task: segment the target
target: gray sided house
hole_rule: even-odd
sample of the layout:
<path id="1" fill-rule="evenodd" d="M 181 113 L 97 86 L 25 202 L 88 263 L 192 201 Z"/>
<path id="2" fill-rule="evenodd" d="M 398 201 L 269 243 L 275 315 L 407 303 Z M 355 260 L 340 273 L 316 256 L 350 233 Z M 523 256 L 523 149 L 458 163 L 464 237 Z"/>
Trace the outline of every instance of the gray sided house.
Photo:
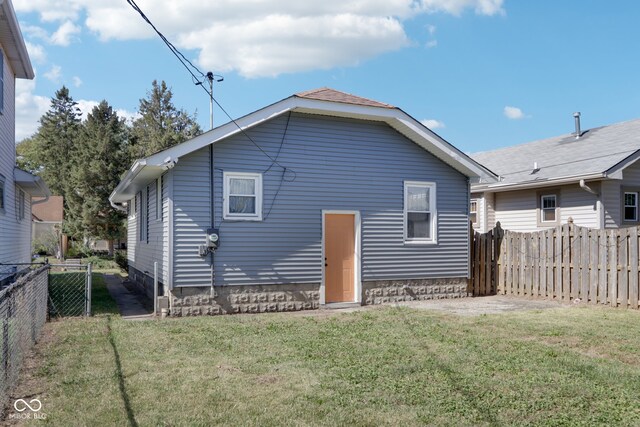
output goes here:
<path id="1" fill-rule="evenodd" d="M 128 255 L 131 277 L 152 293 L 153 262 L 159 263 L 161 292 L 167 297 L 171 316 L 313 309 L 329 303 L 375 304 L 390 301 L 466 296 L 468 269 L 469 225 L 468 214 L 470 182 L 496 179 L 492 174 L 398 108 L 329 89 L 319 89 L 292 96 L 238 119 L 236 123 L 225 124 L 179 145 L 135 162 L 110 197 L 112 204 L 128 208 Z"/>
<path id="2" fill-rule="evenodd" d="M 570 217 L 578 225 L 598 229 L 627 227 L 640 225 L 639 201 L 640 195 L 640 120 L 623 122 L 582 131 L 580 127 L 580 115 L 576 112 L 576 132 L 565 135 L 488 152 L 473 154 L 473 158 L 499 176 L 498 182 L 472 184 L 471 216 L 476 230 L 483 232 L 494 227 L 498 221 L 502 228 L 515 231 L 527 232 L 548 228 L 567 223 Z"/>
<path id="3" fill-rule="evenodd" d="M 15 93 L 16 79 L 34 79 L 34 73 L 12 4 L 10 0 L 0 1 L 0 286 L 13 278 L 15 272 L 26 267 L 22 264 L 31 262 L 31 207 L 40 202 L 32 202 L 33 197 L 48 197 L 51 193 L 41 178 L 16 168 L 15 131 L 15 118 L 16 114 Z"/>

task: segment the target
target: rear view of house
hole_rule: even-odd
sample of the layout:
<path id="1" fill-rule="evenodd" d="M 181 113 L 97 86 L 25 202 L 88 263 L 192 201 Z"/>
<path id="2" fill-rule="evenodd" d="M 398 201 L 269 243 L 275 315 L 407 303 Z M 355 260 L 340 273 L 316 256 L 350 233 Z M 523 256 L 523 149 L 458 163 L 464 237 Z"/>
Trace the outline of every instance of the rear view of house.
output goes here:
<path id="1" fill-rule="evenodd" d="M 576 225 L 598 229 L 627 227 L 640 225 L 640 119 L 584 130 L 580 127 L 580 113 L 575 113 L 576 128 L 574 133 L 473 155 L 474 159 L 500 176 L 498 182 L 473 184 L 471 206 L 474 228 L 482 232 L 492 228 L 499 222 L 504 229 L 526 232 L 548 228 L 567 223 L 571 217 Z"/>
<path id="2" fill-rule="evenodd" d="M 374 304 L 391 301 L 465 296 L 468 272 L 469 223 L 468 216 L 470 182 L 493 180 L 492 174 L 397 107 L 325 88 L 297 94 L 271 105 L 172 148 L 135 162 L 109 199 L 113 204 L 128 208 L 128 253 L 131 278 L 151 290 L 154 261 L 160 266 L 160 280 L 172 315 L 214 314 L 312 309 L 330 303 Z"/>
<path id="3" fill-rule="evenodd" d="M 16 168 L 15 131 L 15 78 L 33 79 L 34 74 L 11 1 L 0 1 L 0 283 L 18 269 L 17 264 L 30 262 L 31 256 L 31 197 L 47 197 L 50 193 L 42 179 Z"/>

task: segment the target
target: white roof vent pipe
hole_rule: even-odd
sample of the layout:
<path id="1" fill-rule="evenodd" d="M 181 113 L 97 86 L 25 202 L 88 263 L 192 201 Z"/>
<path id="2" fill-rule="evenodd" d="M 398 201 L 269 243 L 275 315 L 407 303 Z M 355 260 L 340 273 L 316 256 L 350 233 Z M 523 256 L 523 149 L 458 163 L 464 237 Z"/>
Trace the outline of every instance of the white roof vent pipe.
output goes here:
<path id="1" fill-rule="evenodd" d="M 581 113 L 579 112 L 575 112 L 573 115 L 575 122 L 575 138 L 578 139 L 581 137 L 581 126 L 580 119 Z"/>

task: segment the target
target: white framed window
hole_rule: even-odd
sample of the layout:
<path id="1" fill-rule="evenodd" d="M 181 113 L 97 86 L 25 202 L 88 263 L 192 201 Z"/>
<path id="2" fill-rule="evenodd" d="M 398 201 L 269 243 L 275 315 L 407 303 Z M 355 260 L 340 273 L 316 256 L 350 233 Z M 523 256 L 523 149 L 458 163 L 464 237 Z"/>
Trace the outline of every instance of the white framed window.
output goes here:
<path id="1" fill-rule="evenodd" d="M 540 222 L 546 223 L 551 222 L 556 222 L 557 220 L 556 214 L 557 204 L 557 196 L 554 194 L 541 195 L 540 204 L 541 210 L 540 208 L 541 215 Z"/>
<path id="2" fill-rule="evenodd" d="M 436 243 L 436 224 L 437 220 L 436 201 L 436 184 L 432 182 L 405 181 L 404 186 L 404 238 L 405 242 L 414 243 Z"/>
<path id="3" fill-rule="evenodd" d="M 6 181 L 4 176 L 0 174 L 0 213 L 4 213 L 5 211 L 5 185 Z"/>
<path id="4" fill-rule="evenodd" d="M 162 191 L 162 177 L 159 177 L 156 182 L 156 208 L 155 219 L 158 220 L 162 220 L 162 208 L 163 204 Z"/>
<path id="5" fill-rule="evenodd" d="M 138 233 L 140 241 L 147 241 L 148 223 L 148 186 L 144 191 L 138 192 L 139 196 L 135 197 L 139 200 L 140 205 L 138 213 Z"/>
<path id="6" fill-rule="evenodd" d="M 624 192 L 624 221 L 638 221 L 638 192 Z"/>
<path id="7" fill-rule="evenodd" d="M 262 174 L 258 173 L 230 172 L 223 172 L 223 219 L 248 220 L 258 221 L 262 220 Z"/>
<path id="8" fill-rule="evenodd" d="M 477 225 L 477 214 L 478 200 L 476 199 L 470 199 L 469 217 L 472 224 Z"/>

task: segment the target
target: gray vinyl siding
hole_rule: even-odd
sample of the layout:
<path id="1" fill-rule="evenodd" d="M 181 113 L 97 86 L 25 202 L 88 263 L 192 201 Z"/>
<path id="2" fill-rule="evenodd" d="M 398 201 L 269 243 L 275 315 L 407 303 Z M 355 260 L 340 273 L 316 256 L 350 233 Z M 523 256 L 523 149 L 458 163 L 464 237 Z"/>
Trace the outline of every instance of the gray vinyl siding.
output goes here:
<path id="1" fill-rule="evenodd" d="M 0 173 L 4 178 L 4 197 L 5 205 L 4 210 L 0 210 L 0 263 L 28 263 L 31 259 L 31 202 L 29 193 L 25 193 L 24 219 L 18 217 L 19 208 L 17 204 L 19 187 L 15 186 L 14 175 L 14 170 L 16 158 L 15 145 L 15 84 L 14 73 L 1 45 L 0 47 L 0 55 L 3 55 L 3 71 L 4 79 L 2 95 L 3 95 L 4 109 L 0 115 Z"/>
<path id="2" fill-rule="evenodd" d="M 283 135 L 287 121 L 287 114 L 264 123 L 249 132 L 252 139 L 273 158 L 290 170 L 283 177 L 283 168 L 274 164 L 243 135 L 238 135 L 214 144 L 215 226 L 220 229 L 220 246 L 214 257 L 216 285 L 289 283 L 320 283 L 322 273 L 322 210 L 356 210 L 361 214 L 361 280 L 455 277 L 466 277 L 468 270 L 468 179 L 384 124 L 292 113 L 283 143 Z M 210 258 L 197 257 L 197 245 L 204 243 L 206 228 L 210 227 L 209 177 L 209 148 L 204 148 L 180 159 L 174 170 L 174 286 L 211 285 Z M 437 245 L 409 245 L 403 241 L 403 193 L 405 180 L 437 182 Z M 263 173 L 263 221 L 222 221 L 222 171 Z"/>
<path id="3" fill-rule="evenodd" d="M 212 282 L 211 256 L 199 257 L 198 246 L 205 243 L 206 231 L 211 225 L 210 176 L 210 152 L 209 146 L 180 158 L 177 166 L 172 169 L 173 201 L 173 286 L 210 286 Z"/>
<path id="4" fill-rule="evenodd" d="M 600 223 L 597 205 L 598 197 L 582 189 L 577 185 L 565 186 L 561 188 L 560 201 L 560 217 L 563 224 L 568 222 L 569 218 L 572 218 L 575 224 L 580 226 L 592 228 L 600 228 Z M 588 186 L 596 192 L 600 192 L 600 183 L 588 183 Z"/>
<path id="5" fill-rule="evenodd" d="M 162 272 L 162 281 L 166 286 L 170 286 L 171 282 L 171 267 L 172 263 L 170 261 L 171 253 L 171 241 L 170 234 L 172 229 L 170 225 L 172 219 L 171 210 L 173 206 L 171 198 L 172 171 L 169 171 L 162 176 L 162 205 L 163 209 L 162 216 L 162 245 L 163 249 Z"/>
<path id="6" fill-rule="evenodd" d="M 147 184 L 149 188 L 148 211 L 147 219 L 148 223 L 148 235 L 147 239 L 140 241 L 139 225 L 141 210 L 146 209 L 145 198 L 139 192 L 139 196 L 130 202 L 136 201 L 136 212 L 135 217 L 130 215 L 128 219 L 128 228 L 127 232 L 128 248 L 128 257 L 129 265 L 144 273 L 152 277 L 154 269 L 154 262 L 158 262 L 159 276 L 162 278 L 164 237 L 163 220 L 156 220 L 156 185 L 155 180 Z M 146 188 L 141 191 L 146 193 Z"/>

